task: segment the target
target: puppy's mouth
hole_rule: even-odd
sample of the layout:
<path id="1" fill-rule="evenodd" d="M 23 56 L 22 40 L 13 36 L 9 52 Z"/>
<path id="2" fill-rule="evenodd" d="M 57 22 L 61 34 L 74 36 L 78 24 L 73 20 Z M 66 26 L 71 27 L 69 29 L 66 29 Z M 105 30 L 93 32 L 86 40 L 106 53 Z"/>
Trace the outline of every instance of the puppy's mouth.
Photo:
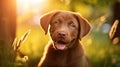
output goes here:
<path id="1" fill-rule="evenodd" d="M 55 41 L 54 44 L 55 48 L 59 50 L 63 50 L 67 48 L 67 45 L 68 43 L 64 41 L 60 40 L 59 41 Z"/>

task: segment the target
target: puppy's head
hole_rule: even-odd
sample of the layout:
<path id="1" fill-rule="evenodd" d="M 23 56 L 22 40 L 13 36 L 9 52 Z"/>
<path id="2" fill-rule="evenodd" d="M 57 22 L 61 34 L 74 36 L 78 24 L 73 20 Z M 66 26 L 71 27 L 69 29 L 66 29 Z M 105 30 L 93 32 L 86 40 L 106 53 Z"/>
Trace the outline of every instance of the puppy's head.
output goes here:
<path id="1" fill-rule="evenodd" d="M 87 20 L 78 14 L 74 13 L 75 12 L 63 11 L 55 11 L 51 12 L 42 16 L 40 20 L 40 23 L 42 27 L 45 32 L 45 34 L 47 34 L 48 28 L 49 24 L 50 25 L 50 29 L 49 32 L 50 30 L 50 35 L 53 41 L 54 45 L 53 45 L 56 49 L 63 50 L 73 47 L 76 42 L 77 41 L 82 38 L 88 33 L 90 29 L 90 25 L 89 25 Z"/>

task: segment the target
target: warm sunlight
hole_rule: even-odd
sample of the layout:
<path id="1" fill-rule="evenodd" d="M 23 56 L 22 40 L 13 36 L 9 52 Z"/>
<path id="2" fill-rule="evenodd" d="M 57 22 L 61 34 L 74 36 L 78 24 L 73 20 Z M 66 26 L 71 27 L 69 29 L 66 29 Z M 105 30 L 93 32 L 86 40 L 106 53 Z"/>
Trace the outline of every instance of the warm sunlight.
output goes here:
<path id="1" fill-rule="evenodd" d="M 32 18 L 34 14 L 39 14 L 40 12 L 43 8 L 42 9 L 41 6 L 43 7 L 44 5 L 45 0 L 17 0 L 17 11 L 18 17 L 17 22 L 19 23 L 23 22 L 29 18 L 30 20 L 31 16 Z"/>
<path id="2" fill-rule="evenodd" d="M 17 4 L 20 5 L 20 4 L 22 5 L 26 5 L 26 6 L 30 4 L 33 4 L 42 3 L 46 0 L 17 0 Z M 20 3 L 24 3 L 22 4 Z"/>
<path id="3" fill-rule="evenodd" d="M 33 9 L 36 8 L 40 8 L 38 7 L 43 6 L 43 5 L 45 1 L 46 0 L 17 0 L 17 6 L 19 10 L 18 11 L 20 10 L 21 11 L 33 10 L 34 11 Z"/>

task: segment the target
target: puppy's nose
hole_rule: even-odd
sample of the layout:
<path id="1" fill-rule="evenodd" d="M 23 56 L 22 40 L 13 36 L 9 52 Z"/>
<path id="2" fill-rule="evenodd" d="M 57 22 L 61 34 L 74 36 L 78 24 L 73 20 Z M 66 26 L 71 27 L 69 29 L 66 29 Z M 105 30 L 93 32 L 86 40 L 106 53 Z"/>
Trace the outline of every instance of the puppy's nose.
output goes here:
<path id="1" fill-rule="evenodd" d="M 65 32 L 59 32 L 58 35 L 63 37 L 67 35 L 66 34 Z"/>

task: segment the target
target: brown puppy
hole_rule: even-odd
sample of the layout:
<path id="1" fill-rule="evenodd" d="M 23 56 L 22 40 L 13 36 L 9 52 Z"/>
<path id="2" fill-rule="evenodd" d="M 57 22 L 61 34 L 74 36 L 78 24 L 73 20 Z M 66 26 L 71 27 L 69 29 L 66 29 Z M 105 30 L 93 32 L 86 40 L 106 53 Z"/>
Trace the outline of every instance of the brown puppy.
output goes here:
<path id="1" fill-rule="evenodd" d="M 38 67 L 90 67 L 90 65 L 87 58 L 86 57 L 84 53 L 84 51 L 79 41 L 80 40 L 87 34 L 88 34 L 88 33 L 90 29 L 90 25 L 89 25 L 87 20 L 78 14 L 73 12 L 65 11 L 55 11 L 48 13 L 41 17 L 40 22 L 41 25 L 45 32 L 46 35 L 48 30 L 49 24 L 50 26 L 50 30 L 49 30 L 52 41 L 52 43 L 47 46 L 45 50 L 44 54 L 39 64 L 38 63 Z"/>

